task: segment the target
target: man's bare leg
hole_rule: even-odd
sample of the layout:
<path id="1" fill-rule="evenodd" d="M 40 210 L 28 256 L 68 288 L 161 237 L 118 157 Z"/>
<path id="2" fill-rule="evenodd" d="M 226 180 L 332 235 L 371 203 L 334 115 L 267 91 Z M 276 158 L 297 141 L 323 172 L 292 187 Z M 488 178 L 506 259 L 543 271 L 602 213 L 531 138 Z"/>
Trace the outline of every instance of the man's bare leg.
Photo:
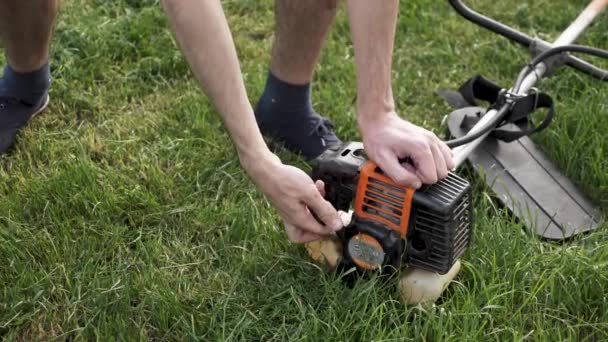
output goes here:
<path id="1" fill-rule="evenodd" d="M 272 50 L 272 58 L 270 68 L 272 73 L 283 81 L 293 84 L 304 84 L 310 82 L 322 47 L 330 27 L 334 20 L 336 13 L 336 7 L 332 4 L 334 0 L 277 0 L 275 9 L 276 25 L 275 39 Z"/>
<path id="2" fill-rule="evenodd" d="M 0 0 L 0 39 L 5 50 L 7 61 L 0 83 L 0 155 L 6 152 L 14 143 L 18 130 L 27 124 L 31 118 L 45 108 L 48 102 L 48 90 L 50 86 L 49 49 L 52 31 L 58 8 L 58 0 L 29 0 L 25 1 L 5 0 Z"/>
<path id="3" fill-rule="evenodd" d="M 310 84 L 319 55 L 327 34 L 336 14 L 336 0 L 277 0 L 275 4 L 276 29 L 269 72 L 265 90 L 256 108 L 256 116 L 263 133 L 283 142 L 288 149 L 300 153 L 309 159 L 317 156 L 330 146 L 341 143 L 333 132 L 331 123 L 313 111 L 310 99 Z"/>
<path id="4" fill-rule="evenodd" d="M 0 0 L 0 37 L 4 46 L 9 65 L 17 72 L 30 72 L 38 69 L 47 63 L 52 30 L 58 9 L 58 0 L 30 0 L 24 1 Z"/>

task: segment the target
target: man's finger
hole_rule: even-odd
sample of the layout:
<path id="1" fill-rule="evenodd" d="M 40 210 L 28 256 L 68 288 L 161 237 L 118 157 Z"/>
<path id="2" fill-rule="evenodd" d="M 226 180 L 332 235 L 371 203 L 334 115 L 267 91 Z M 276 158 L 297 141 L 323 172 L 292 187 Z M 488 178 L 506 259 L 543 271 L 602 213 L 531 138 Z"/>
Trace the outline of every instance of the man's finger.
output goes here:
<path id="1" fill-rule="evenodd" d="M 444 142 L 439 139 L 438 138 L 438 143 L 439 147 L 443 154 L 447 169 L 449 170 L 453 170 L 456 166 L 453 158 L 453 152 Z"/>
<path id="2" fill-rule="evenodd" d="M 411 173 L 414 174 L 416 173 L 416 169 L 414 165 L 408 162 L 400 162 L 401 166 Z"/>
<path id="3" fill-rule="evenodd" d="M 286 223 L 286 227 L 293 231 L 297 229 L 304 230 L 311 233 L 324 236 L 333 233 L 333 231 L 317 222 L 305 206 L 302 206 L 302 208 L 295 211 L 295 210 L 285 219 Z"/>
<path id="4" fill-rule="evenodd" d="M 285 228 L 287 235 L 288 239 L 293 243 L 305 243 L 311 241 L 322 239 L 324 236 L 308 232 L 297 227 L 285 220 L 284 221 Z"/>
<path id="5" fill-rule="evenodd" d="M 432 144 L 431 147 L 436 168 L 437 179 L 440 180 L 446 177 L 448 173 L 448 168 L 447 168 L 443 153 L 442 152 L 437 144 Z"/>
<path id="6" fill-rule="evenodd" d="M 378 164 L 383 171 L 385 173 L 396 183 L 405 186 L 412 187 L 418 189 L 423 184 L 419 177 L 417 177 L 415 173 L 410 171 L 400 164 L 398 160 L 394 157 L 390 158 L 383 158 L 377 161 Z"/>
<path id="7" fill-rule="evenodd" d="M 311 194 L 305 199 L 305 203 L 309 210 L 314 211 L 315 215 L 325 224 L 325 226 L 334 231 L 338 230 L 342 228 L 342 222 L 339 217 L 337 210 L 326 200 L 317 192 L 315 194 Z"/>
<path id="8" fill-rule="evenodd" d="M 437 173 L 432 151 L 428 145 L 424 145 L 426 147 L 418 149 L 412 154 L 417 170 L 417 176 L 423 183 L 428 184 L 432 184 L 437 182 Z"/>
<path id="9" fill-rule="evenodd" d="M 306 202 L 300 202 L 295 205 L 289 205 L 280 212 L 281 216 L 284 220 L 286 227 L 299 227 L 311 233 L 322 235 L 327 235 L 332 233 L 335 231 L 334 227 L 324 225 L 319 221 L 322 221 L 322 216 L 318 214 L 315 214 L 317 218 L 313 217 L 312 209 L 308 209 L 309 204 Z M 334 208 L 317 193 L 317 196 L 320 200 L 328 203 L 329 207 L 333 209 Z M 342 227 L 341 222 L 340 223 L 339 227 Z M 334 224 L 338 225 L 335 221 Z M 316 189 L 314 189 L 315 193 Z"/>
<path id="10" fill-rule="evenodd" d="M 326 193 L 325 192 L 325 185 L 323 181 L 321 180 L 317 180 L 316 182 L 315 180 L 315 185 L 321 195 L 321 196 L 325 197 Z"/>

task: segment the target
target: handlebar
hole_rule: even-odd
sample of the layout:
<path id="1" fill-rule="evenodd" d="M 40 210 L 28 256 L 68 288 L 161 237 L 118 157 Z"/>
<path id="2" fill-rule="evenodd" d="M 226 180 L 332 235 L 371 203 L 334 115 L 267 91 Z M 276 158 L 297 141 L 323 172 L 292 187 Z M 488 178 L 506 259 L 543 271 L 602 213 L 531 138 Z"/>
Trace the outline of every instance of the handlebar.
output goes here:
<path id="1" fill-rule="evenodd" d="M 477 12 L 468 7 L 460 0 L 448 0 L 451 6 L 462 16 L 466 19 L 482 27 L 507 38 L 529 49 L 532 43 L 539 40 L 533 38 L 528 35 Z M 566 54 L 564 60 L 566 65 L 595 78 L 604 81 L 608 81 L 608 71 L 600 68 L 582 59 Z"/>

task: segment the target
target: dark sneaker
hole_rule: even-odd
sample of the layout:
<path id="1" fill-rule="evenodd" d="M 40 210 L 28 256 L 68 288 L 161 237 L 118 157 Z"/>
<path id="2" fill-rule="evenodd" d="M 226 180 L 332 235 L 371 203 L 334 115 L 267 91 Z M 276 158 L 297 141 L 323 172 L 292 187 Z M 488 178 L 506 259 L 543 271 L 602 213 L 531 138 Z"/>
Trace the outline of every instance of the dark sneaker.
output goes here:
<path id="1" fill-rule="evenodd" d="M 14 145 L 18 131 L 25 126 L 28 122 L 30 120 L 41 112 L 46 108 L 49 102 L 49 97 L 48 94 L 36 105 L 31 105 L 14 98 L 8 97 L 0 97 L 0 155 L 4 154 Z"/>
<path id="2" fill-rule="evenodd" d="M 272 138 L 283 144 L 286 148 L 292 152 L 302 154 L 306 159 L 311 160 L 323 153 L 325 150 L 334 145 L 341 144 L 341 140 L 334 134 L 334 126 L 330 120 L 316 113 L 312 113 L 306 116 L 300 115 L 278 115 L 271 118 L 260 117 L 256 111 L 256 119 L 263 135 L 267 137 Z"/>

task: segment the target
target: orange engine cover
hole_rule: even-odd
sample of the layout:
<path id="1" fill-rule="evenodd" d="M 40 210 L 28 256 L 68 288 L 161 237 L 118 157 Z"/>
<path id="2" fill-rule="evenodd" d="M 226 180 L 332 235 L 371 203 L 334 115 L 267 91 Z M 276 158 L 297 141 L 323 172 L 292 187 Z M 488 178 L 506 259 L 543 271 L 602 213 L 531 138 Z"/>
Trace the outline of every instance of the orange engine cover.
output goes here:
<path id="1" fill-rule="evenodd" d="M 366 219 L 385 224 L 389 228 L 398 232 L 403 239 L 407 236 L 412 200 L 415 190 L 404 186 L 400 186 L 394 183 L 389 177 L 385 175 L 375 163 L 368 161 L 361 167 L 356 194 L 354 211 L 359 218 Z"/>

